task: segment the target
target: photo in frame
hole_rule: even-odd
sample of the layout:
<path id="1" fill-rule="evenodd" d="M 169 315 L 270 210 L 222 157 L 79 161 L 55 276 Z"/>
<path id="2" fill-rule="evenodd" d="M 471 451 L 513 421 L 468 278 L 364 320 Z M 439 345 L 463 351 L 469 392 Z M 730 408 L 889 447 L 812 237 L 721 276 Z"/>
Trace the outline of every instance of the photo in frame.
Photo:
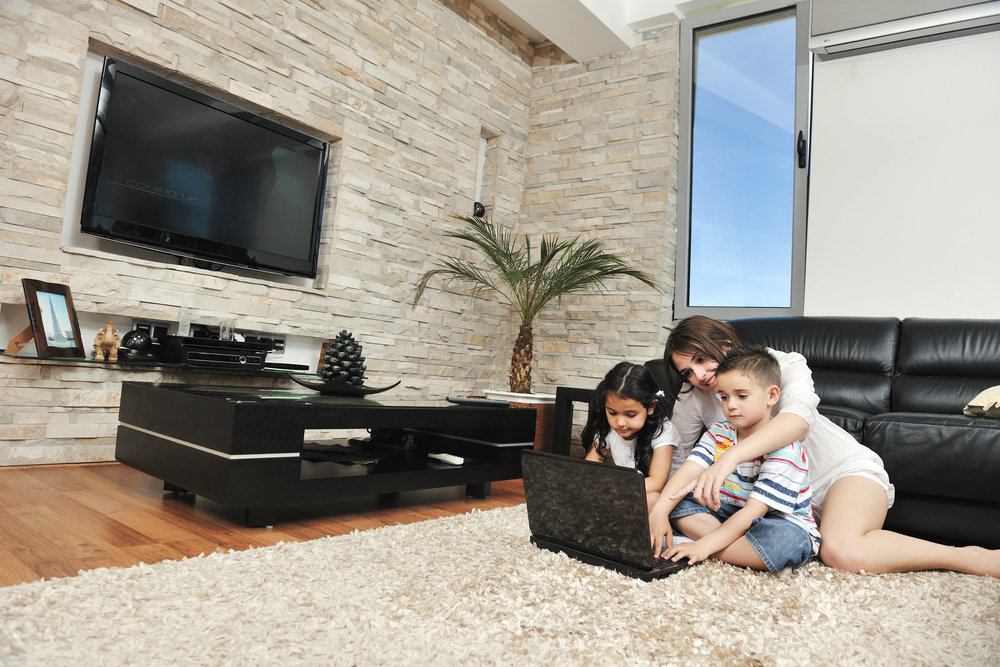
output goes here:
<path id="1" fill-rule="evenodd" d="M 82 339 L 78 320 L 69 286 L 57 283 L 49 283 L 31 279 L 22 279 L 30 323 L 38 357 L 68 357 L 85 359 L 87 355 Z"/>

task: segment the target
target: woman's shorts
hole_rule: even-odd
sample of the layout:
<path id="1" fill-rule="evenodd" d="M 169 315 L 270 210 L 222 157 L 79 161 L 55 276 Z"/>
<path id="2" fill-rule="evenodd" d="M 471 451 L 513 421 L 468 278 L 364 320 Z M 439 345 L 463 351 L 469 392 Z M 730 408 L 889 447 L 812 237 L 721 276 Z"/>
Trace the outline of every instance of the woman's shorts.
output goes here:
<path id="1" fill-rule="evenodd" d="M 825 476 L 831 481 L 827 484 L 817 484 L 815 479 L 813 485 L 812 510 L 816 521 L 820 523 L 825 495 L 835 482 L 845 477 L 852 476 L 858 476 L 871 480 L 880 486 L 887 493 L 888 507 L 891 508 L 894 502 L 894 486 L 890 483 L 888 475 L 881 463 L 859 458 L 854 458 L 844 462 Z"/>
<path id="2" fill-rule="evenodd" d="M 763 517 L 754 520 L 744 535 L 760 556 L 766 567 L 772 572 L 779 572 L 786 567 L 797 568 L 808 562 L 814 555 L 812 538 L 806 530 L 790 521 L 769 513 Z M 680 501 L 670 515 L 671 519 L 702 513 L 711 514 L 722 523 L 742 508 L 722 503 L 718 511 L 714 511 L 699 504 L 690 495 Z"/>

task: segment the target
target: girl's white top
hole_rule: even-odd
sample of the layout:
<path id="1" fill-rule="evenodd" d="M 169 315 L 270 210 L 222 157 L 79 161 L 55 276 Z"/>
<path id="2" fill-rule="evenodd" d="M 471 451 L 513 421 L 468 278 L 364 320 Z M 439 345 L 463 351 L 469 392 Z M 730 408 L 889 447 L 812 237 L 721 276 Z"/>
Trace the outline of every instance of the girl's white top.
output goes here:
<path id="1" fill-rule="evenodd" d="M 654 450 L 666 446 L 673 446 L 671 476 L 686 459 L 687 455 L 694 446 L 694 442 L 690 443 L 685 451 L 681 453 L 681 439 L 670 419 L 664 419 L 661 433 L 653 439 L 652 446 Z M 616 432 L 612 429 L 605 438 L 610 450 L 615 464 L 622 467 L 636 468 L 635 457 L 635 451 L 636 439 L 625 440 Z"/>

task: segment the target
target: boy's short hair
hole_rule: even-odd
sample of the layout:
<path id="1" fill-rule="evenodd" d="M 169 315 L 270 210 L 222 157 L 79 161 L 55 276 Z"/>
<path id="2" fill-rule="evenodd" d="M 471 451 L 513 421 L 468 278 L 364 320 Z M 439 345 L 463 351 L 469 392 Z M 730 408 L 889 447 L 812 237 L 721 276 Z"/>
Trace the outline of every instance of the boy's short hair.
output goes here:
<path id="1" fill-rule="evenodd" d="M 766 347 L 758 345 L 733 346 L 716 368 L 716 376 L 731 372 L 738 372 L 751 380 L 760 387 L 765 390 L 773 385 L 780 387 L 781 383 L 781 372 L 779 362 L 768 352 Z"/>

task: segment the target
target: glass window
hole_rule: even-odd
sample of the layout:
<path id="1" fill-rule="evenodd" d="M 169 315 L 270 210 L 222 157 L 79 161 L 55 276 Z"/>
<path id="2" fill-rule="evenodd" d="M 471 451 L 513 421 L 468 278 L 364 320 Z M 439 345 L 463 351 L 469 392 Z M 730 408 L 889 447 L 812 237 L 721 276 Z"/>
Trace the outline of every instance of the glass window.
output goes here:
<path id="1" fill-rule="evenodd" d="M 809 55 L 806 46 L 806 4 L 768 1 L 749 4 L 682 22 L 681 152 L 678 206 L 678 254 L 675 305 L 675 318 L 700 313 L 724 319 L 754 315 L 801 314 L 804 260 L 806 168 L 799 168 L 799 132 L 807 139 Z"/>

